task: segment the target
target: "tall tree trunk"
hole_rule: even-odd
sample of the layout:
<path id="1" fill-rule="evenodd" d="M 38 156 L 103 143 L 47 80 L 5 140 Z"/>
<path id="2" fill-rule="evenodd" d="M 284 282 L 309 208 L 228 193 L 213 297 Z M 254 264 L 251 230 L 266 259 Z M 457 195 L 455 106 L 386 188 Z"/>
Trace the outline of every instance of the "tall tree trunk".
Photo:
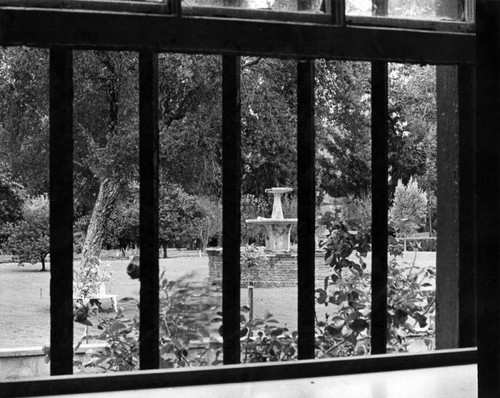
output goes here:
<path id="1" fill-rule="evenodd" d="M 95 204 L 92 213 L 83 247 L 81 266 L 85 267 L 91 258 L 95 257 L 99 258 L 102 247 L 107 222 L 114 207 L 119 191 L 119 183 L 106 178 L 101 181 L 98 196 Z"/>

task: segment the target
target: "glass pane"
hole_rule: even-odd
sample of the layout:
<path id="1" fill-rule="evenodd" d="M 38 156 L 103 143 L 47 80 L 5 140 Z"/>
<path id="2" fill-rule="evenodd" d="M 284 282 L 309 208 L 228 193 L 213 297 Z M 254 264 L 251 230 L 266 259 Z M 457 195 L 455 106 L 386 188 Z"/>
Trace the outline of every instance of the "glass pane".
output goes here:
<path id="1" fill-rule="evenodd" d="M 160 206 L 159 210 L 160 244 L 160 368 L 219 365 L 222 360 L 222 337 L 219 331 L 222 321 L 221 271 L 222 221 L 222 109 L 221 89 L 222 75 L 221 57 L 177 54 L 159 54 L 160 134 Z"/>
<path id="2" fill-rule="evenodd" d="M 321 2 L 320 0 L 183 0 L 182 5 L 185 6 L 198 6 L 221 7 L 231 7 L 260 10 L 283 11 L 320 12 Z"/>
<path id="3" fill-rule="evenodd" d="M 346 15 L 372 16 L 371 15 L 394 17 L 395 18 L 422 19 L 435 20 L 473 20 L 472 11 L 473 7 L 471 1 L 463 0 L 389 0 L 383 1 L 377 0 L 346 0 Z"/>
<path id="4" fill-rule="evenodd" d="M 417 352 L 433 350 L 435 346 L 436 288 L 436 235 L 437 217 L 436 128 L 437 124 L 435 67 L 403 64 L 389 64 L 389 187 L 391 196 L 389 212 L 389 226 L 391 233 L 389 244 L 388 299 L 389 337 L 388 352 Z"/>
<path id="5" fill-rule="evenodd" d="M 316 239 L 318 243 L 316 255 L 316 358 L 329 358 L 370 354 L 370 336 L 369 332 L 371 289 L 371 253 L 370 246 L 371 206 L 371 139 L 370 64 L 363 63 L 317 60 L 316 65 L 316 99 L 317 161 L 316 166 L 318 191 L 317 202 Z"/>
<path id="6" fill-rule="evenodd" d="M 50 337 L 50 271 L 49 240 L 49 202 L 48 198 L 49 182 L 48 167 L 49 161 L 48 50 L 18 48 L 0 48 L 0 286 L 0 369 L 0 381 L 14 380 L 29 377 L 47 376 L 50 372 L 43 347 L 49 345 Z"/>
<path id="7" fill-rule="evenodd" d="M 244 57 L 242 61 L 242 158 L 243 162 L 241 216 L 242 235 L 241 270 L 241 303 L 244 307 L 242 313 L 245 321 L 242 327 L 246 333 L 242 346 L 242 363 L 296 359 L 297 354 L 293 346 L 293 334 L 297 329 L 297 246 L 296 143 L 296 62 L 277 59 L 264 59 Z M 274 339 L 280 343 L 274 346 L 267 343 Z"/>
<path id="8" fill-rule="evenodd" d="M 73 292 L 75 304 L 74 346 L 78 347 L 75 351 L 74 373 L 87 373 L 136 369 L 138 364 L 138 348 L 132 341 L 139 336 L 133 327 L 139 319 L 135 300 L 121 301 L 125 297 L 138 298 L 139 286 L 137 280 L 131 280 L 126 272 L 130 257 L 137 254 L 139 220 L 138 191 L 138 92 L 137 88 L 138 58 L 137 53 L 93 51 L 76 51 L 74 55 L 74 128 L 75 145 L 74 160 L 74 240 L 75 252 Z M 118 325 L 125 325 L 130 328 L 130 332 L 122 334 L 123 340 L 118 342 L 121 331 Z M 122 350 L 123 355 L 113 358 L 118 345 Z"/>

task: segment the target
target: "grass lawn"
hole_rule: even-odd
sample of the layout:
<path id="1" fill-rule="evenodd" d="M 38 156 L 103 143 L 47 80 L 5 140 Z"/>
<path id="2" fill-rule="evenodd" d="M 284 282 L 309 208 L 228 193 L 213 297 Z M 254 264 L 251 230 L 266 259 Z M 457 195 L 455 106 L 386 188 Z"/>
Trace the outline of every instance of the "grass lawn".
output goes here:
<path id="1" fill-rule="evenodd" d="M 40 272 L 39 264 L 20 267 L 13 263 L 0 264 L 0 348 L 17 347 L 30 347 L 41 346 L 49 343 L 50 327 L 49 317 L 50 313 L 49 294 L 50 272 Z M 291 330 L 295 330 L 297 323 L 297 287 L 287 287 L 285 288 L 254 288 L 254 311 L 256 316 L 263 315 L 266 310 L 270 311 L 281 324 L 286 326 Z M 196 282 L 204 282 L 208 275 L 208 256 L 199 257 L 192 255 L 188 257 L 179 257 L 160 260 L 160 268 L 165 270 L 167 279 L 177 279 L 186 274 L 193 274 L 191 279 Z M 105 265 L 109 264 L 113 273 L 112 282 L 106 285 L 107 292 L 118 295 L 118 299 L 129 296 L 139 297 L 139 281 L 131 280 L 125 272 L 129 260 L 112 260 L 101 262 Z M 418 265 L 426 265 L 435 264 L 435 253 L 418 253 Z M 75 335 L 77 339 L 84 333 L 84 326 L 79 324 L 75 323 Z M 241 292 L 241 305 L 247 304 L 247 289 L 243 288 Z M 129 314 L 133 314 L 136 308 L 132 306 L 126 307 L 120 304 Z M 176 253 L 171 250 L 172 255 L 186 255 L 187 253 Z M 413 258 L 413 254 L 409 253 L 405 259 L 409 260 Z M 324 307 L 318 306 L 317 313 L 324 311 Z"/>

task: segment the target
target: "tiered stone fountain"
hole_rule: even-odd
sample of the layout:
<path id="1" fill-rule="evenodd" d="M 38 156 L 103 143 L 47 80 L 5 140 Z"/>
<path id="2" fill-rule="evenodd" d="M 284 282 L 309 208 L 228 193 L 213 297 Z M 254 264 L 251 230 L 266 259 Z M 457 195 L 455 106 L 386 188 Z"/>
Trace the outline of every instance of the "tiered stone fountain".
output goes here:
<path id="1" fill-rule="evenodd" d="M 251 224 L 262 225 L 265 229 L 265 238 L 266 250 L 270 252 L 290 252 L 290 231 L 293 225 L 297 224 L 297 219 L 285 219 L 283 214 L 281 198 L 283 193 L 292 192 L 293 188 L 288 188 L 274 187 L 276 188 L 266 189 L 266 193 L 273 194 L 274 196 L 273 209 L 271 219 L 259 217 L 256 219 L 245 220 L 247 224 Z"/>
<path id="2" fill-rule="evenodd" d="M 259 217 L 255 219 L 246 220 L 246 223 L 263 226 L 265 230 L 265 248 L 259 248 L 259 255 L 263 260 L 256 266 L 241 265 L 241 286 L 244 287 L 251 282 L 257 287 L 286 287 L 297 286 L 297 252 L 291 248 L 290 239 L 290 230 L 299 221 L 293 218 L 285 219 L 283 214 L 281 197 L 284 193 L 291 192 L 293 188 L 275 187 L 265 191 L 274 196 L 273 209 L 271 218 L 265 218 Z M 206 249 L 209 257 L 209 283 L 220 284 L 222 279 L 222 248 Z M 318 251 L 316 259 L 316 278 L 322 280 L 329 274 L 328 267 L 324 267 L 323 253 Z M 247 249 L 242 248 L 242 253 Z"/>
<path id="3" fill-rule="evenodd" d="M 259 217 L 255 219 L 245 220 L 247 224 L 262 225 L 265 230 L 265 248 L 259 248 L 260 255 L 264 260 L 257 266 L 247 266 L 241 263 L 241 286 L 243 287 L 252 282 L 255 287 L 286 287 L 297 286 L 297 252 L 292 250 L 290 242 L 290 229 L 299 222 L 296 218 L 285 219 L 283 214 L 281 197 L 284 193 L 292 192 L 292 188 L 276 187 L 265 191 L 274 196 L 272 216 L 268 218 Z M 222 279 L 222 249 L 218 248 L 206 249 L 209 257 L 209 283 L 220 284 Z M 315 264 L 316 272 L 316 279 L 321 282 L 329 274 L 329 269 L 324 264 L 324 255 L 323 251 L 317 251 Z M 241 248 L 243 253 L 246 248 Z"/>

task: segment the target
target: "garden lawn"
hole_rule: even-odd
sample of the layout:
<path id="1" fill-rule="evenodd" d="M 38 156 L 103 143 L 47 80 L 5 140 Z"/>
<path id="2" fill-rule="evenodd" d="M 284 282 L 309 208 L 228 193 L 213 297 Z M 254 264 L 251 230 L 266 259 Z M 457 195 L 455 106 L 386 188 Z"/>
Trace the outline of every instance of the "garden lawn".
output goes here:
<path id="1" fill-rule="evenodd" d="M 34 347 L 48 344 L 50 339 L 50 311 L 49 294 L 50 272 L 40 272 L 39 264 L 21 267 L 13 263 L 0 264 L 0 348 L 25 347 Z M 291 330 L 297 330 L 297 287 L 286 287 L 284 288 L 254 288 L 254 316 L 263 316 L 265 311 L 270 311 L 279 322 Z M 160 267 L 170 281 L 188 274 L 193 282 L 205 283 L 208 273 L 208 257 L 191 256 L 164 259 L 160 259 Z M 109 265 L 113 274 L 110 283 L 106 284 L 107 293 L 118 295 L 118 299 L 126 297 L 139 297 L 139 281 L 130 279 L 126 273 L 127 260 L 102 261 L 101 265 Z M 435 265 L 435 253 L 418 253 L 417 258 L 417 266 Z M 133 316 L 138 313 L 137 307 L 130 303 L 119 303 L 117 304 L 123 308 L 126 316 Z M 86 329 L 83 325 L 75 323 L 75 343 L 83 334 Z M 248 304 L 246 287 L 242 285 L 241 296 L 241 305 Z M 324 311 L 324 306 L 317 306 L 318 318 Z M 413 253 L 408 253 L 404 259 L 409 261 L 413 259 Z M 110 307 L 110 303 L 103 303 L 105 311 Z M 97 332 L 90 327 L 90 333 Z"/>

